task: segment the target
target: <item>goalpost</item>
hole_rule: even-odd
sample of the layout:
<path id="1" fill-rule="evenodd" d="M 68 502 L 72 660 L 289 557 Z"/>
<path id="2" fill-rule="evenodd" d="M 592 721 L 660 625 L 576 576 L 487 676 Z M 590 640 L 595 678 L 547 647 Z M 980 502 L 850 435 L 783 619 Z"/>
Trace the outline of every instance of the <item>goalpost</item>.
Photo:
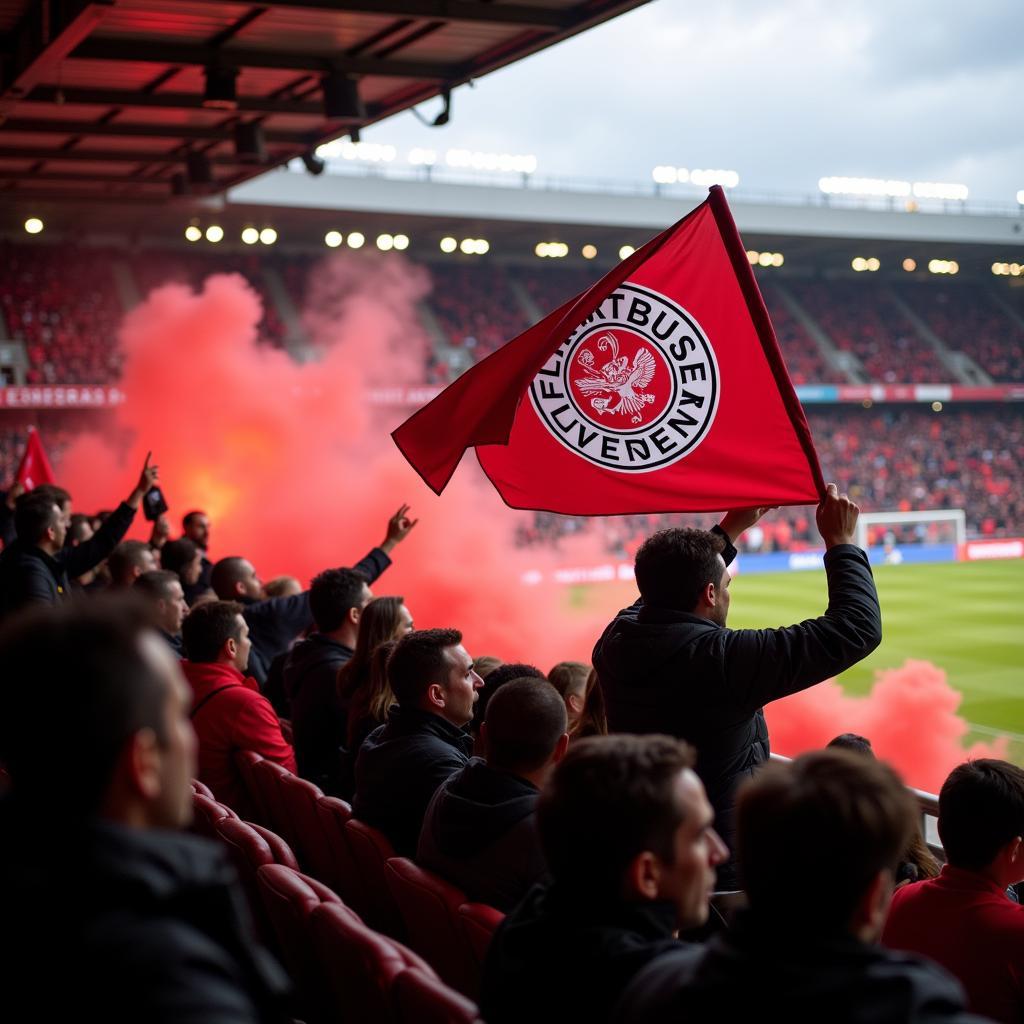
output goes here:
<path id="1" fill-rule="evenodd" d="M 947 528 L 952 530 L 953 535 L 947 542 L 963 545 L 966 541 L 966 517 L 963 508 L 950 510 L 926 510 L 910 512 L 887 512 L 861 513 L 857 526 L 856 543 L 863 548 L 868 548 L 869 531 L 872 527 L 901 526 L 922 524 L 926 526 L 936 523 L 950 524 Z"/>

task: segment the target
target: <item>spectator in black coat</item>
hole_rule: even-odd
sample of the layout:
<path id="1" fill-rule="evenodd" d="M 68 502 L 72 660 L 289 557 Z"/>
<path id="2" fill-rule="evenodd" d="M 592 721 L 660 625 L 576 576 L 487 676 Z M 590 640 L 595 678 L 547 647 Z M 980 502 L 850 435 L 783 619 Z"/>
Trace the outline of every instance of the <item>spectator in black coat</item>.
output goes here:
<path id="1" fill-rule="evenodd" d="M 71 593 L 71 582 L 91 570 L 111 554 L 131 525 L 144 495 L 159 479 L 158 466 L 150 466 L 148 455 L 139 480 L 127 499 L 107 517 L 103 524 L 90 539 L 72 547 L 64 544 L 70 520 L 70 496 L 63 489 L 41 486 L 21 496 L 16 504 L 15 519 L 18 540 L 0 554 L 0 613 L 9 614 L 27 605 L 38 604 L 53 605 L 67 599 Z"/>
<path id="2" fill-rule="evenodd" d="M 271 663 L 288 648 L 312 623 L 309 590 L 293 596 L 267 599 L 261 582 L 252 564 L 244 558 L 234 556 L 218 560 L 213 569 L 211 584 L 219 599 L 237 601 L 244 606 L 243 616 L 249 625 L 252 648 L 248 671 L 262 686 L 266 681 Z M 403 505 L 389 521 L 385 540 L 353 567 L 363 575 L 368 584 L 372 584 L 391 563 L 390 553 L 408 534 L 417 521 L 408 517 L 409 506 Z"/>
<path id="3" fill-rule="evenodd" d="M 0 804 L 0 900 L 5 918 L 0 940 L 7 1005 L 30 1008 L 33 1016 L 47 1020 L 84 1019 L 117 1022 L 253 1024 L 285 1020 L 280 1004 L 286 981 L 280 969 L 255 943 L 225 853 L 212 843 L 176 831 L 190 821 L 196 744 L 188 714 L 192 696 L 173 655 L 156 634 L 138 629 L 135 607 L 100 600 L 88 607 L 35 610 L 6 625 L 0 643 L 5 685 L 0 693 L 0 756 L 9 771 L 12 788 Z"/>
<path id="4" fill-rule="evenodd" d="M 672 529 L 655 534 L 643 544 L 636 555 L 636 578 L 642 599 L 618 614 L 599 640 L 592 656 L 607 703 L 608 726 L 612 732 L 669 732 L 691 742 L 699 752 L 697 767 L 715 811 L 716 825 L 730 848 L 734 837 L 733 813 L 736 787 L 769 757 L 769 739 L 762 706 L 836 675 L 867 656 L 881 641 L 881 619 L 877 593 L 866 554 L 853 543 L 859 508 L 831 484 L 817 511 L 817 524 L 827 549 L 824 558 L 830 601 L 824 615 L 783 629 L 727 629 L 730 575 L 726 567 L 736 554 L 731 542 L 759 519 L 764 509 L 730 513 L 714 531 Z M 739 887 L 731 860 L 719 870 L 719 889 Z"/>
<path id="5" fill-rule="evenodd" d="M 212 590 L 200 584 L 203 560 L 202 550 L 188 537 L 181 537 L 176 540 L 164 542 L 160 550 L 160 561 L 162 569 L 176 573 L 181 581 L 186 599 L 190 606 L 199 597 L 207 594 L 213 597 Z"/>
<path id="6" fill-rule="evenodd" d="M 186 599 L 190 605 L 202 594 L 212 589 L 211 579 L 213 568 L 213 563 L 208 556 L 210 532 L 210 522 L 205 512 L 195 510 L 187 513 L 182 520 L 182 539 L 186 539 L 196 546 L 200 557 L 199 571 L 195 579 L 186 584 Z"/>
<path id="7" fill-rule="evenodd" d="M 487 759 L 474 758 L 439 787 L 428 808 L 418 843 L 416 861 L 460 888 L 471 901 L 484 903 L 508 913 L 547 872 L 536 823 L 538 793 L 553 766 L 563 758 L 568 745 L 566 706 L 557 690 L 544 680 L 528 677 L 507 682 L 491 699 L 480 731 Z"/>
<path id="8" fill-rule="evenodd" d="M 481 995 L 481 1014 L 489 1024 L 561 1024 L 577 1020 L 595 1024 L 604 1021 L 636 972 L 661 952 L 679 947 L 676 931 L 705 923 L 717 865 L 728 853 L 712 826 L 712 810 L 692 766 L 695 752 L 688 745 L 671 737 L 619 735 L 578 740 L 555 768 L 539 799 L 538 822 L 543 847 L 553 882 L 535 887 L 497 929 L 486 958 Z"/>
<path id="9" fill-rule="evenodd" d="M 636 976 L 614 1015 L 623 1024 L 706 1024 L 762 1018 L 805 1024 L 827 1021 L 839 1024 L 925 1024 L 981 1022 L 965 1012 L 961 986 L 936 965 L 877 946 L 894 888 L 895 869 L 916 825 L 917 805 L 890 767 L 852 751 L 832 749 L 805 754 L 790 763 L 769 764 L 741 789 L 738 801 L 738 859 L 749 902 L 728 931 L 717 934 L 706 946 L 682 947 L 659 958 Z"/>
<path id="10" fill-rule="evenodd" d="M 133 590 L 141 595 L 147 602 L 151 615 L 151 623 L 178 658 L 184 658 L 181 631 L 183 622 L 188 610 L 180 580 L 175 573 L 165 570 L 156 570 L 141 575 L 134 583 Z"/>
<path id="11" fill-rule="evenodd" d="M 482 681 L 463 645 L 461 632 L 449 628 L 410 632 L 399 640 L 388 662 L 388 677 L 398 704 L 392 711 L 387 724 L 375 730 L 364 740 L 355 763 L 354 816 L 384 833 L 400 856 L 414 857 L 426 809 L 439 785 L 468 763 L 473 741 L 466 731 Z"/>

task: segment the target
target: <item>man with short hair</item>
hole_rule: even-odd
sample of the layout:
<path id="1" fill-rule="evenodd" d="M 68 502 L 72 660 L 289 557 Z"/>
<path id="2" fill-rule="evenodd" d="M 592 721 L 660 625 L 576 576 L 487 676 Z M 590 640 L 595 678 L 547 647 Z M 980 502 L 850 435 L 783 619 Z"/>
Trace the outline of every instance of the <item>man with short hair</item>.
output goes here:
<path id="1" fill-rule="evenodd" d="M 592 656 L 604 693 L 610 730 L 640 733 L 668 731 L 692 743 L 699 752 L 698 771 L 715 811 L 716 825 L 728 846 L 733 845 L 735 789 L 769 757 L 769 738 L 762 706 L 837 675 L 869 654 L 881 641 L 881 618 L 876 590 L 866 554 L 854 542 L 859 508 L 831 483 L 817 510 L 817 525 L 827 549 L 824 558 L 830 601 L 824 615 L 782 629 L 727 629 L 730 599 L 730 575 L 727 567 L 737 553 L 732 543 L 767 510 L 731 511 L 713 531 L 673 529 L 654 534 L 637 551 L 635 569 L 641 599 L 617 615 L 597 643 Z M 738 888 L 734 865 L 730 860 L 719 870 L 719 889 Z"/>
<path id="2" fill-rule="evenodd" d="M 947 860 L 938 877 L 902 887 L 895 893 L 882 939 L 885 946 L 923 955 L 949 970 L 964 985 L 972 1011 L 996 1021 L 1017 1022 L 1024 1018 L 1024 907 L 1007 896 L 1006 888 L 1024 880 L 1024 770 L 1003 760 L 979 759 L 956 766 L 943 785 L 939 797 L 938 829 Z"/>
<path id="3" fill-rule="evenodd" d="M 657 955 L 679 945 L 675 932 L 705 924 L 717 865 L 728 853 L 713 827 L 713 813 L 693 766 L 695 753 L 687 744 L 667 736 L 618 735 L 583 739 L 571 746 L 540 794 L 538 824 L 552 883 L 535 887 L 497 930 L 485 961 L 480 1014 L 491 1024 L 523 1022 L 607 1021 L 613 1005 L 636 972 Z"/>
<path id="4" fill-rule="evenodd" d="M 186 584 L 186 598 L 190 605 L 198 595 L 212 589 L 211 580 L 213 565 L 208 556 L 210 525 L 208 516 L 202 510 L 189 511 L 183 518 L 182 523 L 183 534 L 181 539 L 185 539 L 196 546 L 200 555 L 200 568 L 195 581 Z"/>
<path id="5" fill-rule="evenodd" d="M 29 1008 L 40 1020 L 91 1019 L 117 1023 L 193 1024 L 214 1020 L 242 1024 L 283 1020 L 280 999 L 286 981 L 280 969 L 254 944 L 249 922 L 240 915 L 234 872 L 218 846 L 177 831 L 190 822 L 196 740 L 187 715 L 191 698 L 177 662 L 155 634 L 141 628 L 134 605 L 100 599 L 92 604 L 33 610 L 6 624 L 0 642 L 0 662 L 4 667 L 0 699 L 0 755 L 12 783 L 0 806 L 0 895 L 4 924 L 0 937 L 6 1006 Z"/>
<path id="6" fill-rule="evenodd" d="M 355 763 L 354 816 L 384 833 L 400 856 L 414 857 L 426 809 L 439 785 L 469 762 L 473 741 L 466 731 L 482 681 L 473 668 L 473 661 L 462 645 L 462 633 L 453 629 L 432 629 L 411 632 L 400 638 L 387 664 L 388 679 L 399 706 L 391 711 L 388 722 L 371 733 L 362 744 Z"/>
<path id="7" fill-rule="evenodd" d="M 285 657 L 283 668 L 283 686 L 293 727 L 297 761 L 302 776 L 331 791 L 337 791 L 341 769 L 339 749 L 346 734 L 348 699 L 340 696 L 337 686 L 338 670 L 352 658 L 357 640 L 361 613 L 373 596 L 365 575 L 355 569 L 329 569 L 314 577 L 309 590 L 309 607 L 317 630 L 308 637 L 298 642 Z"/>
<path id="8" fill-rule="evenodd" d="M 283 653 L 311 623 L 310 591 L 293 596 L 267 599 L 256 570 L 247 559 L 232 556 L 218 561 L 213 568 L 211 584 L 219 599 L 237 601 L 243 605 L 245 618 L 251 630 L 253 653 L 249 671 L 261 685 L 265 683 L 273 659 Z M 408 517 L 409 506 L 403 505 L 389 521 L 384 542 L 372 549 L 355 567 L 371 585 L 391 563 L 390 553 L 408 534 L 417 521 Z"/>
<path id="9" fill-rule="evenodd" d="M 184 647 L 188 660 L 183 663 L 184 673 L 192 687 L 193 701 L 190 713 L 199 742 L 199 778 L 210 787 L 219 800 L 241 812 L 249 810 L 246 792 L 234 760 L 236 752 L 250 750 L 295 772 L 296 766 L 293 750 L 282 734 L 280 720 L 270 704 L 260 693 L 256 680 L 245 675 L 251 648 L 248 626 L 242 615 L 242 606 L 235 602 L 211 601 L 194 608 L 184 620 L 182 630 Z"/>
<path id="10" fill-rule="evenodd" d="M 508 912 L 523 898 L 530 887 L 544 877 L 547 869 L 537 830 L 535 813 L 540 789 L 554 765 L 563 758 L 568 746 L 566 705 L 557 690 L 543 678 L 526 677 L 507 682 L 492 697 L 480 732 L 487 759 L 476 757 L 441 784 L 428 807 L 418 843 L 416 861 L 461 888 L 469 899 Z"/>
<path id="11" fill-rule="evenodd" d="M 704 1024 L 760 1018 L 796 1022 L 882 1022 L 900 1024 L 978 1021 L 964 1012 L 961 987 L 936 966 L 877 946 L 894 886 L 895 870 L 915 828 L 917 805 L 890 767 L 849 750 L 829 749 L 805 754 L 791 762 L 768 764 L 741 788 L 737 805 L 737 857 L 750 908 L 738 913 L 729 930 L 714 936 L 706 946 L 684 947 L 663 955 L 636 976 L 620 1003 L 614 1019 L 631 1024 Z"/>
<path id="12" fill-rule="evenodd" d="M 111 578 L 111 589 L 122 589 L 130 587 L 144 573 L 156 571 L 157 567 L 156 555 L 148 543 L 138 540 L 126 540 L 118 544 L 107 560 L 107 565 Z"/>
<path id="13" fill-rule="evenodd" d="M 182 537 L 175 540 L 169 540 L 161 547 L 160 554 L 161 568 L 176 573 L 180 578 L 188 600 L 189 593 L 197 595 L 208 592 L 208 588 L 198 585 L 202 570 L 202 551 L 189 537 Z"/>
<path id="14" fill-rule="evenodd" d="M 155 570 L 143 574 L 136 579 L 133 590 L 141 594 L 148 602 L 151 612 L 154 626 L 178 658 L 183 657 L 181 630 L 183 620 L 188 611 L 179 577 L 175 573 L 165 570 Z"/>
<path id="15" fill-rule="evenodd" d="M 67 599 L 71 592 L 71 579 L 77 579 L 108 557 L 129 529 L 144 495 L 159 479 L 158 466 L 150 466 L 148 456 L 136 486 L 123 504 L 111 513 L 92 537 L 73 547 L 66 547 L 64 543 L 71 516 L 70 496 L 63 489 L 48 485 L 42 485 L 21 496 L 16 503 L 15 520 L 18 540 L 0 554 L 0 615 L 9 614 L 27 605 L 36 604 L 54 605 Z"/>

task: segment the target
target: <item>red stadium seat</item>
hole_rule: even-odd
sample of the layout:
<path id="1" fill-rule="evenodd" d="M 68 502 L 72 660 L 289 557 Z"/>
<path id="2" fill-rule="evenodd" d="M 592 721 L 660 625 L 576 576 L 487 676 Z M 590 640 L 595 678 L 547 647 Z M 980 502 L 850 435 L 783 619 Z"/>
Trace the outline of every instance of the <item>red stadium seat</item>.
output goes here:
<path id="1" fill-rule="evenodd" d="M 339 1020 L 380 1024 L 397 1020 L 391 988 L 395 978 L 409 967 L 417 968 L 430 977 L 437 978 L 433 971 L 421 958 L 398 942 L 371 930 L 349 909 L 342 904 L 322 903 L 311 912 L 311 933 L 314 955 L 329 984 L 333 996 L 336 1015 Z"/>
<path id="2" fill-rule="evenodd" d="M 401 914 L 410 946 L 431 964 L 445 983 L 474 999 L 479 991 L 479 971 L 459 922 L 459 909 L 466 901 L 465 893 L 405 858 L 391 858 L 386 865 L 387 882 Z"/>
<path id="3" fill-rule="evenodd" d="M 479 903 L 465 903 L 458 909 L 463 932 L 467 939 L 478 969 L 482 971 L 487 952 L 495 931 L 504 919 L 505 914 L 492 907 Z"/>
<path id="4" fill-rule="evenodd" d="M 277 863 L 260 867 L 257 872 L 257 882 L 263 907 L 271 923 L 284 963 L 296 987 L 298 1012 L 304 1021 L 328 1021 L 332 1019 L 332 1006 L 324 976 L 317 967 L 311 940 L 310 917 L 314 909 L 323 903 L 342 904 L 336 894 L 318 881 Z"/>
<path id="5" fill-rule="evenodd" d="M 440 981 L 432 978 L 415 968 L 408 968 L 399 974 L 393 984 L 393 996 L 399 1024 L 480 1024 L 478 1006 Z"/>
<path id="6" fill-rule="evenodd" d="M 193 833 L 209 839 L 217 840 L 216 823 L 225 818 L 237 818 L 235 812 L 230 808 L 194 790 L 193 797 L 193 821 L 191 827 Z"/>
<path id="7" fill-rule="evenodd" d="M 352 817 L 345 827 L 353 859 L 358 869 L 363 897 L 360 910 L 368 924 L 388 935 L 404 938 L 405 934 L 401 916 L 387 883 L 386 861 L 396 854 L 387 838 L 378 830 Z"/>
<path id="8" fill-rule="evenodd" d="M 325 884 L 330 884 L 333 864 L 324 830 L 318 811 L 317 800 L 324 795 L 316 785 L 295 775 L 286 773 L 279 777 L 279 788 L 288 813 L 296 846 L 295 851 L 304 869 Z"/>
<path id="9" fill-rule="evenodd" d="M 246 817 L 246 819 L 255 821 L 266 826 L 270 826 L 270 817 L 268 808 L 263 801 L 261 793 L 254 775 L 254 767 L 259 761 L 263 760 L 262 756 L 252 751 L 245 750 L 236 752 L 233 758 L 235 766 L 241 778 L 250 805 L 248 809 L 239 809 L 239 813 Z"/>
<path id="10" fill-rule="evenodd" d="M 294 850 L 297 846 L 291 819 L 288 810 L 288 806 L 281 788 L 281 778 L 289 773 L 284 767 L 272 761 L 262 758 L 252 766 L 252 774 L 260 800 L 265 807 L 269 818 L 268 827 L 285 839 Z"/>
<path id="11" fill-rule="evenodd" d="M 346 801 L 331 796 L 321 796 L 317 802 L 317 808 L 331 861 L 329 883 L 345 902 L 361 914 L 362 893 L 357 865 L 350 850 L 345 824 L 352 818 L 352 808 Z"/>

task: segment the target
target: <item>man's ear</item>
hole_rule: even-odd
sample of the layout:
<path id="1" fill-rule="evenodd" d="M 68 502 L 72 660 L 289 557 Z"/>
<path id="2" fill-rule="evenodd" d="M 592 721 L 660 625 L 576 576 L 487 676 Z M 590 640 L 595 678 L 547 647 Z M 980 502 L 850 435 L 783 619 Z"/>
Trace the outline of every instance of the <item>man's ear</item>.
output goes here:
<path id="1" fill-rule="evenodd" d="M 426 692 L 426 701 L 429 706 L 435 707 L 443 709 L 446 705 L 446 696 L 444 688 L 440 684 L 434 683 L 429 686 Z"/>
<path id="2" fill-rule="evenodd" d="M 892 872 L 884 868 L 873 876 L 857 904 L 851 922 L 851 930 L 865 942 L 875 942 L 880 938 L 885 922 L 892 897 L 894 880 Z"/>
<path id="3" fill-rule="evenodd" d="M 361 616 L 361 609 L 357 607 L 352 607 L 348 609 L 347 615 L 349 622 L 354 626 L 358 626 Z"/>
<path id="4" fill-rule="evenodd" d="M 225 641 L 224 647 L 222 649 L 232 661 L 237 654 L 238 648 L 238 641 L 233 637 L 228 637 Z"/>
<path id="5" fill-rule="evenodd" d="M 627 899 L 655 900 L 659 897 L 660 871 L 656 856 L 650 851 L 643 851 L 635 856 L 628 866 L 625 875 L 626 894 Z"/>
<path id="6" fill-rule="evenodd" d="M 126 746 L 125 757 L 129 783 L 132 790 L 147 801 L 154 801 L 160 796 L 162 785 L 160 770 L 161 753 L 159 742 L 154 731 L 150 728 L 143 728 L 133 734 Z"/>
<path id="7" fill-rule="evenodd" d="M 709 607 L 715 607 L 717 602 L 718 592 L 718 588 L 714 582 L 708 582 L 702 590 L 699 603 Z"/>
<path id="8" fill-rule="evenodd" d="M 554 751 L 551 757 L 551 763 L 556 764 L 564 758 L 568 748 L 570 738 L 568 733 L 564 733 L 559 739 L 557 743 Z"/>

